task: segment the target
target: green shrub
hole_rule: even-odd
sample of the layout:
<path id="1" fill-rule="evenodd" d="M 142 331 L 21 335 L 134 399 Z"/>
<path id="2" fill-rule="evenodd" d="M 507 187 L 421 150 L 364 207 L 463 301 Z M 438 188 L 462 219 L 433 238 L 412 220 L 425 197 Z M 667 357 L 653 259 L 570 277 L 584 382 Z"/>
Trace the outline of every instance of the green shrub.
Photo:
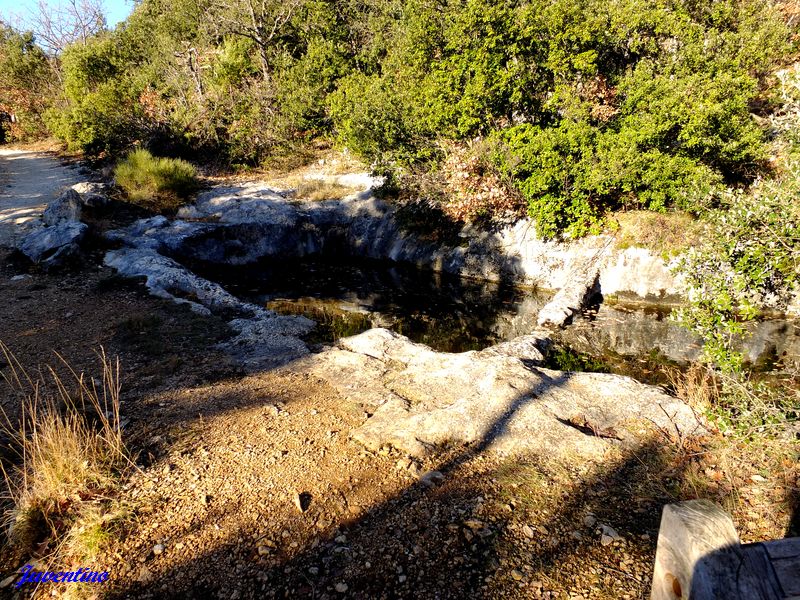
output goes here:
<path id="1" fill-rule="evenodd" d="M 765 167 L 764 134 L 751 116 L 764 89 L 765 76 L 787 52 L 789 36 L 786 26 L 769 5 L 751 0 L 721 0 L 713 3 L 688 0 L 536 0 L 520 4 L 471 0 L 439 6 L 410 1 L 397 20 L 380 70 L 358 73 L 341 80 L 332 100 L 331 117 L 344 143 L 368 159 L 404 167 L 410 162 L 428 161 L 443 139 L 464 141 L 487 135 L 505 147 L 496 157 L 499 168 L 515 179 L 542 236 L 551 237 L 563 232 L 575 237 L 600 230 L 606 212 L 621 207 L 662 211 L 671 207 L 698 213 L 706 209 L 711 196 L 724 183 L 752 181 Z"/>
<path id="2" fill-rule="evenodd" d="M 122 187 L 131 202 L 159 210 L 173 210 L 188 199 L 198 189 L 198 181 L 195 168 L 184 160 L 154 157 L 148 150 L 138 149 L 131 152 L 117 164 L 114 173 L 117 184 Z"/>
<path id="3" fill-rule="evenodd" d="M 42 136 L 45 130 L 43 114 L 54 101 L 56 85 L 56 74 L 49 64 L 45 53 L 36 43 L 35 38 L 31 32 L 21 33 L 7 26 L 0 21 L 0 111 L 13 113 L 16 117 L 16 123 L 0 123 L 0 141 L 32 140 Z"/>

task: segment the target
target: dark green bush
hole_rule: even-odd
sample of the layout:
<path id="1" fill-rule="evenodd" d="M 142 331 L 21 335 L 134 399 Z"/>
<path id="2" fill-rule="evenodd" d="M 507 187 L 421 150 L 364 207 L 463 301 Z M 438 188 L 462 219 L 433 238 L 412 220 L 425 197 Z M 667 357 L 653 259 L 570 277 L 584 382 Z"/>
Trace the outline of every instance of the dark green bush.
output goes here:
<path id="1" fill-rule="evenodd" d="M 63 57 L 64 101 L 48 119 L 53 131 L 71 146 L 92 154 L 113 154 L 139 145 L 163 152 L 177 147 L 229 165 L 255 165 L 330 135 L 376 167 L 413 172 L 442 168 L 445 148 L 469 144 L 475 137 L 488 139 L 498 148 L 493 157 L 503 178 L 513 177 L 543 235 L 582 235 L 601 228 L 604 215 L 615 208 L 705 210 L 711 193 L 722 184 L 747 183 L 764 171 L 763 133 L 750 115 L 765 105 L 765 78 L 788 53 L 789 31 L 770 3 L 753 0 L 538 0 L 494 2 L 487 0 L 370 0 L 336 3 L 305 0 L 295 3 L 143 0 L 121 28 L 66 51 Z"/>
<path id="2" fill-rule="evenodd" d="M 332 98 L 332 118 L 343 141 L 353 150 L 372 160 L 393 160 L 399 167 L 431 156 L 441 138 L 464 140 L 488 134 L 505 148 L 496 155 L 498 167 L 514 177 L 545 237 L 564 231 L 575 236 L 598 230 L 605 212 L 622 206 L 660 210 L 672 207 L 698 212 L 706 208 L 711 193 L 722 183 L 750 181 L 764 169 L 763 133 L 750 116 L 764 87 L 763 77 L 787 51 L 788 29 L 769 6 L 756 1 L 626 0 L 536 0 L 523 4 L 470 1 L 465 4 L 419 5 L 413 1 L 399 19 L 379 73 L 353 75 L 342 82 Z"/>
<path id="3" fill-rule="evenodd" d="M 31 32 L 20 33 L 0 22 L 0 111 L 16 115 L 15 123 L 0 123 L 0 141 L 11 141 L 35 139 L 42 136 L 45 131 L 43 116 L 54 100 L 56 84 L 56 74 L 43 51 L 36 43 L 35 38 Z"/>

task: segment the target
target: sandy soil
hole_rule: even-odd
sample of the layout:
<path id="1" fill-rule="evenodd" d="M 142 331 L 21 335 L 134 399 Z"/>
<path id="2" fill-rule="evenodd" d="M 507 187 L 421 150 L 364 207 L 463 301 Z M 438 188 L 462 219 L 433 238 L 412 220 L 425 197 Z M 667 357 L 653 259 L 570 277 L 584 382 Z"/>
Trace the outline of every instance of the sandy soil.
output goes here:
<path id="1" fill-rule="evenodd" d="M 55 199 L 61 190 L 80 181 L 80 176 L 76 168 L 64 166 L 55 156 L 49 153 L 24 150 L 0 149 L 0 246 L 12 246 L 24 228 L 41 215 L 47 203 Z"/>

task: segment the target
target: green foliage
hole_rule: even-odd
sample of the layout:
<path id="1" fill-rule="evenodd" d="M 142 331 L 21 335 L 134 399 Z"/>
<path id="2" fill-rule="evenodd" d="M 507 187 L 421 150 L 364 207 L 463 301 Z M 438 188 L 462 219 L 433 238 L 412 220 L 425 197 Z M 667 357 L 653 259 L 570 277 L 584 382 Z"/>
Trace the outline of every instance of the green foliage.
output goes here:
<path id="1" fill-rule="evenodd" d="M 680 312 L 680 319 L 704 338 L 707 359 L 727 373 L 735 373 L 741 370 L 743 358 L 735 349 L 737 339 L 745 334 L 744 322 L 757 316 L 759 307 L 766 306 L 780 310 L 800 277 L 800 214 L 796 202 L 800 189 L 800 165 L 794 165 L 783 179 L 761 182 L 748 193 L 728 192 L 722 197 L 722 207 L 710 212 L 702 246 L 689 250 L 679 267 L 689 287 L 691 306 Z"/>
<path id="2" fill-rule="evenodd" d="M 685 0 L 617 0 L 609 3 L 598 0 L 537 0 L 524 4 L 471 1 L 464 3 L 410 3 L 398 19 L 380 71 L 359 73 L 344 79 L 331 99 L 333 121 L 344 144 L 367 159 L 406 165 L 433 157 L 440 138 L 463 140 L 489 135 L 506 147 L 495 157 L 501 169 L 515 178 L 542 235 L 550 237 L 564 231 L 575 237 L 598 230 L 607 211 L 621 206 L 657 210 L 674 207 L 699 213 L 722 182 L 752 179 L 765 157 L 762 131 L 749 115 L 763 87 L 763 77 L 786 51 L 789 32 L 774 12 L 762 3 L 734 0 L 708 3 Z"/>
<path id="3" fill-rule="evenodd" d="M 340 82 L 338 89 L 330 100 L 332 117 L 337 124 L 339 135 L 352 151 L 359 155 L 383 162 L 399 156 L 404 157 L 414 153 L 414 136 L 413 127 L 404 108 L 398 100 L 398 95 L 387 82 L 378 77 L 354 74 Z"/>
<path id="4" fill-rule="evenodd" d="M 45 130 L 42 116 L 53 100 L 53 91 L 55 75 L 42 49 L 36 45 L 34 36 L 29 32 L 21 33 L 0 23 L 0 110 L 15 115 L 17 122 L 11 127 L 10 138 L 16 140 L 26 140 L 41 136 Z"/>
<path id="5" fill-rule="evenodd" d="M 130 58 L 111 36 L 94 38 L 90 43 L 70 46 L 62 55 L 62 65 L 66 106 L 49 112 L 46 116 L 49 128 L 58 137 L 65 141 L 70 149 L 83 151 L 91 155 L 111 154 L 127 147 L 140 137 L 144 111 L 138 100 L 143 88 L 133 78 L 128 69 Z"/>
<path id="6" fill-rule="evenodd" d="M 662 211 L 673 207 L 699 214 L 723 183 L 749 182 L 759 175 L 765 161 L 763 132 L 750 116 L 765 91 L 765 77 L 788 51 L 789 30 L 769 4 L 750 0 L 530 0 L 524 3 L 481 0 L 348 0 L 338 3 L 309 0 L 245 2 L 142 0 L 122 27 L 63 53 L 64 102 L 49 113 L 50 128 L 72 147 L 101 157 L 140 145 L 161 154 L 182 152 L 232 165 L 257 165 L 322 137 L 335 137 L 356 154 L 383 170 L 414 172 L 443 168 L 444 148 L 484 137 L 495 147 L 492 158 L 502 180 L 513 178 L 543 236 L 581 236 L 601 229 L 608 211 L 621 207 Z"/>
<path id="7" fill-rule="evenodd" d="M 162 210 L 174 209 L 191 196 L 199 187 L 195 168 L 184 160 L 154 157 L 148 150 L 139 149 L 131 152 L 117 164 L 114 173 L 116 182 L 126 193 L 131 202 Z"/>

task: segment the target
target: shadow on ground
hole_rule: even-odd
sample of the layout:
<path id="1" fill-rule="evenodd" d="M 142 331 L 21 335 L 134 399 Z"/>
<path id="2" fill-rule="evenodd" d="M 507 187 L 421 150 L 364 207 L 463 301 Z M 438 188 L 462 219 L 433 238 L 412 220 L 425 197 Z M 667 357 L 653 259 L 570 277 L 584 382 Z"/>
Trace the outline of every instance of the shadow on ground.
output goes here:
<path id="1" fill-rule="evenodd" d="M 262 554 L 252 540 L 252 532 L 234 531 L 190 560 L 152 562 L 146 582 L 127 582 L 115 590 L 113 598 L 250 598 L 273 597 L 433 598 L 546 597 L 559 597 L 565 590 L 600 590 L 600 597 L 644 596 L 649 588 L 650 572 L 637 566 L 652 563 L 661 505 L 674 500 L 687 463 L 686 451 L 660 438 L 627 452 L 610 451 L 608 463 L 596 467 L 577 460 L 567 466 L 544 466 L 553 461 L 530 459 L 500 462 L 488 457 L 485 450 L 500 436 L 516 412 L 535 398 L 521 396 L 494 424 L 481 441 L 467 448 L 443 450 L 444 459 L 433 467 L 442 475 L 415 480 L 401 491 L 355 513 L 342 504 L 333 520 L 325 511 L 325 499 L 314 499 L 302 515 L 290 505 L 270 513 L 274 531 L 285 527 L 296 532 Z M 191 526 L 195 528 L 213 527 L 227 516 L 230 507 L 220 506 L 208 511 L 206 519 Z M 551 385 L 562 385 L 569 376 L 566 372 Z M 360 486 L 379 486 L 379 481 L 359 481 Z"/>

